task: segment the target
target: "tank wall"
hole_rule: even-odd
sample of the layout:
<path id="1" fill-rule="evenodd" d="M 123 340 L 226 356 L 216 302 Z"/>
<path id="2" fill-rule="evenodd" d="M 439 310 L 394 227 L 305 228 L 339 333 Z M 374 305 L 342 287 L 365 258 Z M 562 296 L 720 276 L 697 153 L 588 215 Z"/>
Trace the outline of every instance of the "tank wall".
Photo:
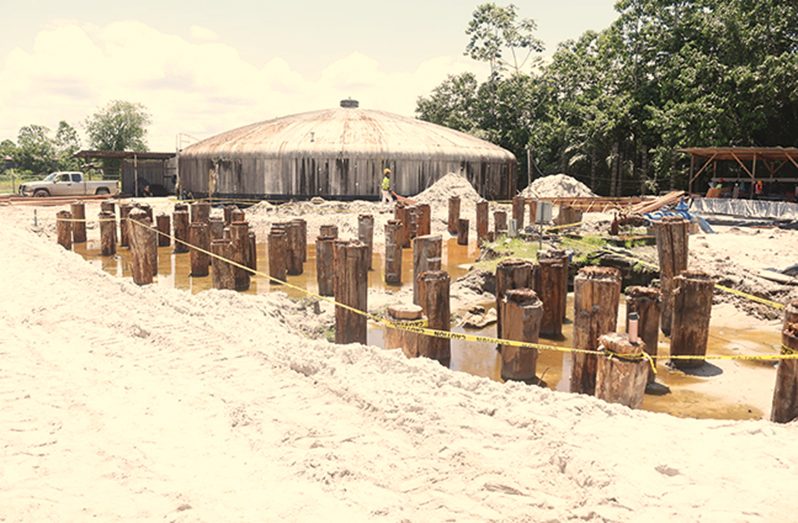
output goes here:
<path id="1" fill-rule="evenodd" d="M 489 199 L 507 199 L 516 192 L 515 161 L 482 160 L 478 159 L 457 161 L 434 159 L 420 159 L 316 158 L 312 157 L 292 158 L 268 158 L 248 157 L 225 159 L 181 156 L 179 163 L 181 191 L 198 195 L 207 195 L 209 186 L 213 194 L 227 196 L 247 196 L 306 199 L 317 195 L 329 199 L 342 198 L 379 198 L 383 167 L 391 167 L 394 190 L 399 194 L 408 196 L 420 193 L 448 172 L 462 172 L 482 196 Z"/>

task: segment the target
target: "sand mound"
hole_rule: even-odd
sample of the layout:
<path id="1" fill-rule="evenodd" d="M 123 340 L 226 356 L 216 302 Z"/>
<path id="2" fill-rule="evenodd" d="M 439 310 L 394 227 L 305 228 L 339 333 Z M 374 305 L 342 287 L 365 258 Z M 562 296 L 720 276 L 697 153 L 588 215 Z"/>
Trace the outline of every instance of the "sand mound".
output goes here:
<path id="1" fill-rule="evenodd" d="M 522 195 L 526 197 L 538 198 L 575 197 L 585 197 L 596 196 L 586 185 L 572 177 L 565 174 L 557 174 L 538 178 L 522 191 Z"/>
<path id="2" fill-rule="evenodd" d="M 475 203 L 481 199 L 479 194 L 467 179 L 467 178 L 459 174 L 453 173 L 449 173 L 438 180 L 431 186 L 413 198 L 418 202 L 428 204 L 432 206 L 439 205 L 447 205 L 450 196 L 459 196 L 462 202 Z"/>

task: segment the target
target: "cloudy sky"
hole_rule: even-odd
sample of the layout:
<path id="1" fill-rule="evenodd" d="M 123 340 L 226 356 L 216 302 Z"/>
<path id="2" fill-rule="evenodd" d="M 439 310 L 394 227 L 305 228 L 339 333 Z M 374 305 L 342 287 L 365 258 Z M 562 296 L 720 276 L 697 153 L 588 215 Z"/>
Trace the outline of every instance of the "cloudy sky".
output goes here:
<path id="1" fill-rule="evenodd" d="M 412 116 L 417 96 L 426 94 L 449 74 L 471 70 L 484 78 L 486 67 L 462 56 L 466 41 L 464 30 L 478 1 L 448 0 L 405 0 L 401 2 L 381 2 L 372 0 L 304 1 L 245 0 L 176 2 L 164 0 L 140 0 L 136 2 L 98 2 L 78 0 L 26 0 L 6 6 L 0 39 L 0 139 L 15 139 L 20 126 L 35 123 L 54 128 L 62 118 L 81 130 L 85 117 L 113 98 L 143 103 L 153 117 L 148 139 L 152 150 L 174 150 L 178 133 L 203 138 L 224 130 L 286 114 L 332 107 L 348 95 L 361 100 L 361 107 L 381 109 Z M 613 0 L 515 0 L 522 16 L 535 19 L 548 56 L 565 39 L 574 38 L 587 29 L 603 29 L 614 19 Z"/>

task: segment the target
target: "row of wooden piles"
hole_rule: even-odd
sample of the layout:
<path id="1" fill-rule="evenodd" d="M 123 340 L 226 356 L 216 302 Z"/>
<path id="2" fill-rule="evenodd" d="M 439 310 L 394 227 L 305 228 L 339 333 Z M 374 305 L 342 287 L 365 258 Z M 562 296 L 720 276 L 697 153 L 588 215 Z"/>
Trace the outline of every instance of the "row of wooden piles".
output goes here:
<path id="1" fill-rule="evenodd" d="M 517 232 L 524 229 L 526 212 L 528 212 L 528 225 L 536 224 L 537 208 L 538 204 L 536 200 L 518 195 L 512 199 L 512 208 L 509 222 L 507 212 L 502 210 L 495 210 L 493 214 L 494 230 L 489 229 L 489 218 L 490 214 L 488 201 L 484 200 L 477 201 L 475 217 L 477 240 L 478 244 L 487 241 L 493 241 L 500 235 L 516 236 Z M 448 216 L 447 229 L 449 234 L 457 236 L 458 245 L 468 245 L 470 220 L 466 218 L 461 218 L 461 199 L 457 196 L 450 196 L 448 203 Z"/>
<path id="2" fill-rule="evenodd" d="M 223 217 L 210 217 L 211 205 L 206 202 L 196 202 L 192 204 L 176 203 L 171 217 L 167 214 L 161 214 L 154 218 L 152 208 L 146 203 L 119 203 L 117 221 L 117 203 L 109 200 L 101 203 L 101 211 L 98 216 L 100 235 L 100 251 L 102 256 L 114 256 L 118 247 L 130 249 L 130 267 L 134 282 L 139 285 L 151 284 L 158 271 L 158 247 L 168 247 L 174 244 L 173 253 L 189 253 L 192 277 L 205 277 L 209 275 L 209 268 L 213 266 L 213 285 L 218 289 L 248 290 L 250 283 L 250 272 L 245 268 L 257 269 L 256 237 L 246 221 L 244 211 L 234 206 L 225 206 Z M 57 216 L 57 242 L 69 250 L 73 243 L 86 242 L 85 203 L 77 202 L 71 205 L 70 211 L 58 211 Z M 232 264 L 220 259 L 232 260 Z"/>

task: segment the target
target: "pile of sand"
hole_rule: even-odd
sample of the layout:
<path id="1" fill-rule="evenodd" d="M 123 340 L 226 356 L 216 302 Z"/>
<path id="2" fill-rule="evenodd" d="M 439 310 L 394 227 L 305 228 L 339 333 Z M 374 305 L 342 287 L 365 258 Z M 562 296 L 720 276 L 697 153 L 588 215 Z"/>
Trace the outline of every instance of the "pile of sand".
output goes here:
<path id="1" fill-rule="evenodd" d="M 449 196 L 459 196 L 462 203 L 474 204 L 479 201 L 481 197 L 465 176 L 454 173 L 449 173 L 439 179 L 431 186 L 413 198 L 416 202 L 428 204 L 433 207 L 438 206 L 444 206 L 448 205 Z"/>
<path id="2" fill-rule="evenodd" d="M 539 178 L 532 182 L 528 187 L 523 190 L 521 194 L 526 197 L 535 198 L 579 197 L 587 197 L 596 196 L 586 185 L 572 177 L 565 174 L 557 174 Z"/>

